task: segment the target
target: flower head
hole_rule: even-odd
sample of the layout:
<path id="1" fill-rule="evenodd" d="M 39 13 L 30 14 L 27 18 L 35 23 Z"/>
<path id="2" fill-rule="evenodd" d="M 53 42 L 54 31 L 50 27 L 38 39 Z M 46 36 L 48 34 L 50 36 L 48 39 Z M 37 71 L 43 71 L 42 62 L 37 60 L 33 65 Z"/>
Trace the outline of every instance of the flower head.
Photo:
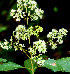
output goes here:
<path id="1" fill-rule="evenodd" d="M 48 52 L 46 51 L 47 47 L 46 49 L 46 44 L 44 40 L 43 41 L 39 39 L 39 41 L 33 42 L 33 48 L 34 48 L 39 51 L 39 53 L 43 52 L 42 53 Z"/>
<path id="2" fill-rule="evenodd" d="M 31 21 L 34 21 L 38 19 L 38 18 L 42 19 L 42 15 L 43 16 L 42 14 L 45 12 L 37 7 L 37 2 L 30 0 L 31 1 L 25 0 L 23 0 L 23 3 L 22 0 L 17 0 L 17 10 L 13 10 L 13 8 L 10 13 L 10 16 L 13 16 L 13 18 L 17 17 L 16 21 L 20 21 L 22 17 L 23 19 L 26 15 L 22 13 L 26 13 L 21 11 L 24 11 L 22 10 L 28 8 L 27 13 L 28 11 L 28 13 L 27 17 L 28 15 L 31 19 Z M 17 13 L 14 12 L 17 11 Z M 31 11 L 31 12 L 30 13 L 30 11 Z"/>

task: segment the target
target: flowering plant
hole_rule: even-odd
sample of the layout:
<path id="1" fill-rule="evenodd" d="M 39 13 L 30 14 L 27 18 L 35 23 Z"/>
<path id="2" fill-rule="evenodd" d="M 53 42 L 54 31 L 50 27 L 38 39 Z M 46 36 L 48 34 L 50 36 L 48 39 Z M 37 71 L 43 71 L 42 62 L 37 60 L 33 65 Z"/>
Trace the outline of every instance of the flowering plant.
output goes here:
<path id="1" fill-rule="evenodd" d="M 25 67 L 23 67 L 19 65 L 12 63 L 9 62 L 9 65 L 7 65 L 8 63 L 5 65 L 0 65 L 3 66 L 3 69 L 0 69 L 2 71 L 15 69 L 16 67 L 16 69 L 19 68 L 26 68 L 31 74 L 35 74 L 34 73 L 38 66 L 39 67 L 44 67 L 49 68 L 56 72 L 57 71 L 67 71 L 63 66 L 63 64 L 61 67 L 58 61 L 61 61 L 59 60 L 53 60 L 48 58 L 48 60 L 45 60 L 42 55 L 46 53 L 47 52 L 46 43 L 44 40 L 41 40 L 33 42 L 33 47 L 30 46 L 27 51 L 26 49 L 25 51 L 24 47 L 26 46 L 23 44 L 21 44 L 19 43 L 20 39 L 24 40 L 24 41 L 28 39 L 29 39 L 29 45 L 30 43 L 30 36 L 32 35 L 36 35 L 37 37 L 39 36 L 39 32 L 42 32 L 43 30 L 43 28 L 37 25 L 36 27 L 35 25 L 36 30 L 33 30 L 35 29 L 31 26 L 30 28 L 26 29 L 25 25 L 18 25 L 15 30 L 14 32 L 13 30 L 13 35 L 15 38 L 16 40 L 17 38 L 17 42 L 13 43 L 13 40 L 12 35 L 10 41 L 12 42 L 10 43 L 12 44 L 8 45 L 9 42 L 5 39 L 5 42 L 3 43 L 0 42 L 0 46 L 4 49 L 7 49 L 8 50 L 12 48 L 13 45 L 16 52 L 19 48 L 22 52 L 26 53 L 26 54 L 29 58 L 28 60 L 24 61 L 24 63 Z M 17 17 L 16 20 L 16 21 L 20 21 L 22 17 L 23 18 L 26 18 L 27 20 L 27 26 L 28 24 L 28 20 L 30 17 L 31 21 L 34 21 L 38 19 L 38 18 L 42 19 L 44 11 L 40 9 L 37 7 L 37 3 L 33 0 L 34 1 L 30 0 L 17 0 L 17 10 L 12 9 L 10 13 L 10 16 L 13 16 L 13 18 Z M 47 42 L 52 48 L 54 51 L 57 47 L 57 43 L 62 44 L 63 42 L 62 37 L 68 35 L 65 33 L 69 32 L 65 29 L 64 28 L 60 29 L 59 28 L 59 33 L 56 29 L 52 29 L 52 32 L 49 32 L 49 34 L 47 34 L 47 38 L 50 38 L 49 42 Z M 53 41 L 53 38 L 54 40 L 56 38 L 58 39 L 55 44 Z M 25 52 L 28 51 L 31 56 L 31 57 Z M 28 68 L 27 63 L 31 64 L 31 66 L 29 66 Z M 36 55 L 38 50 L 39 54 L 38 56 Z M 3 62 L 7 60 L 1 58 L 1 60 L 5 60 Z M 26 12 L 23 12 L 23 8 L 25 11 Z M 31 61 L 31 63 L 28 62 Z M 65 58 L 68 59 L 70 58 Z M 10 67 L 11 64 L 11 69 Z M 52 67 L 53 65 L 53 69 Z M 8 70 L 7 68 L 8 66 Z M 13 65 L 15 66 L 12 66 Z"/>

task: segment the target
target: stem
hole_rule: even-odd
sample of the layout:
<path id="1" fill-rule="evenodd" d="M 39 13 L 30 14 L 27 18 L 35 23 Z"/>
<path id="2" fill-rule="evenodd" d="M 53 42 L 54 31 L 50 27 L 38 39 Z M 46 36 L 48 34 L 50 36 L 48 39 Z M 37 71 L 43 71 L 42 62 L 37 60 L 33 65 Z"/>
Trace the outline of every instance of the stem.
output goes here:
<path id="1" fill-rule="evenodd" d="M 27 68 L 28 69 L 32 70 L 33 69 Z M 21 68 L 25 68 L 27 67 L 23 67 Z"/>
<path id="2" fill-rule="evenodd" d="M 28 24 L 28 15 L 27 17 L 27 26 Z M 26 14 L 27 12 L 27 6 L 26 8 Z"/>
<path id="3" fill-rule="evenodd" d="M 29 55 L 23 50 L 24 53 L 26 53 L 27 57 L 30 59 Z"/>
<path id="4" fill-rule="evenodd" d="M 32 61 L 32 53 L 31 55 L 31 59 L 30 57 L 31 61 L 32 69 L 32 74 L 34 74 L 34 71 Z M 29 19 L 27 15 L 27 26 L 28 24 L 28 19 Z M 30 36 L 29 38 L 29 45 L 30 43 Z M 26 14 L 27 12 L 27 6 L 26 8 Z M 30 45 L 30 47 L 31 47 L 31 46 Z M 24 50 L 24 52 L 25 52 L 25 51 Z"/>
<path id="5" fill-rule="evenodd" d="M 32 53 L 31 55 L 31 60 L 32 70 L 32 74 L 34 74 L 34 72 L 32 60 Z"/>
<path id="6" fill-rule="evenodd" d="M 28 24 L 28 15 L 27 17 L 27 26 Z"/>
<path id="7" fill-rule="evenodd" d="M 29 45 L 30 43 L 30 36 L 29 38 Z"/>

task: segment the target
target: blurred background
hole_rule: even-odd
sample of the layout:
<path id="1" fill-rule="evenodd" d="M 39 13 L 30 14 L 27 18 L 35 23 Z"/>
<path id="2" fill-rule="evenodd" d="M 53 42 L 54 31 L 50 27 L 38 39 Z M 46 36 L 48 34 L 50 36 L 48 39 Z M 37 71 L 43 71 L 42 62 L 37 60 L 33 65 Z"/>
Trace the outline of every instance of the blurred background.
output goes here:
<path id="1" fill-rule="evenodd" d="M 49 39 L 46 38 L 48 37 L 46 37 L 48 33 L 52 31 L 52 29 L 56 29 L 58 30 L 62 28 L 64 28 L 68 30 L 67 36 L 65 37 L 63 37 L 63 44 L 59 44 L 56 49 L 57 50 L 52 50 L 50 46 L 48 45 L 50 44 L 46 44 L 47 48 L 48 49 L 46 54 L 44 55 L 47 55 L 46 59 L 49 58 L 53 59 L 54 58 L 55 60 L 65 57 L 70 57 L 70 46 L 69 48 L 70 42 L 70 18 L 69 20 L 70 14 L 70 8 L 69 4 L 70 5 L 68 0 L 63 1 L 65 0 L 34 0 L 38 3 L 39 9 L 40 7 L 43 11 L 44 9 L 44 14 L 43 19 L 39 19 L 36 21 L 32 21 L 32 23 L 29 19 L 29 24 L 27 27 L 26 23 L 26 20 L 25 19 L 21 19 L 21 21 L 19 22 L 15 21 L 17 20 L 11 16 L 10 17 L 10 13 L 11 9 L 15 9 L 16 11 L 17 7 L 17 0 L 0 0 L 0 41 L 3 42 L 4 42 L 4 39 L 8 39 L 6 40 L 10 41 L 10 39 L 14 30 L 15 30 L 18 25 L 25 25 L 27 28 L 31 26 L 35 27 L 34 26 L 38 25 L 42 27 L 43 27 L 43 32 L 39 33 L 39 37 L 38 38 L 35 36 L 31 36 L 31 47 L 33 44 L 33 42 L 39 40 L 39 39 L 44 40 L 45 40 L 46 43 Z M 27 58 L 28 60 L 28 58 L 25 54 L 20 51 L 17 51 L 15 52 L 13 47 L 12 49 L 8 51 L 1 48 L 0 49 L 0 58 L 4 58 L 8 60 L 9 61 L 14 62 L 23 66 L 24 66 L 24 62 Z M 25 69 L 17 69 L 19 70 L 10 71 L 10 73 L 14 73 L 12 72 L 19 74 L 29 74 L 29 72 Z M 41 73 L 45 72 L 45 73 L 49 72 L 53 72 L 52 71 L 48 69 L 46 71 L 46 68 L 38 68 L 35 73 L 36 74 L 37 74 L 37 72 Z M 27 49 L 29 47 L 28 40 L 25 41 L 25 42 L 21 40 L 20 39 L 20 43 L 24 43 L 26 47 L 25 49 Z M 8 73 L 9 71 L 5 72 L 3 73 Z M 13 36 L 14 42 L 15 40 Z"/>

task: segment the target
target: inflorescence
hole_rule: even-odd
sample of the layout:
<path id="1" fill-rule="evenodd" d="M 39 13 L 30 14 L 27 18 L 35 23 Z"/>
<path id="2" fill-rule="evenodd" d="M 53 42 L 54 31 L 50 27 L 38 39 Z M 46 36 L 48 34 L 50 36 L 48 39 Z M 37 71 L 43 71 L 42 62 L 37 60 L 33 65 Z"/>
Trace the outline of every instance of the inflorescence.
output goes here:
<path id="1" fill-rule="evenodd" d="M 16 21 L 20 21 L 22 19 L 20 18 L 25 18 L 27 16 L 31 18 L 31 21 L 34 21 L 38 19 L 39 17 L 41 20 L 43 15 L 42 14 L 44 13 L 43 9 L 42 11 L 40 7 L 40 10 L 37 6 L 37 3 L 33 0 L 34 1 L 30 0 L 17 0 L 17 10 L 12 9 L 10 13 L 10 16 L 13 16 L 14 19 L 16 17 L 17 18 Z M 35 29 L 31 26 L 30 28 L 26 29 L 25 24 L 24 26 L 22 25 L 18 25 L 15 30 L 14 32 L 13 30 L 13 35 L 18 41 L 17 42 L 12 44 L 12 41 L 13 43 L 12 35 L 10 41 L 11 41 L 11 45 L 8 46 L 8 42 L 9 43 L 5 38 L 5 42 L 3 43 L 0 42 L 0 46 L 4 49 L 8 49 L 7 50 L 12 48 L 12 45 L 14 46 L 15 50 L 15 51 L 18 50 L 19 47 L 22 52 L 23 48 L 21 47 L 25 47 L 25 45 L 19 44 L 19 40 L 21 39 L 25 41 L 25 40 L 29 39 L 31 35 L 36 35 L 38 37 L 39 36 L 39 32 L 42 32 L 43 30 L 43 28 L 37 25 L 36 27 L 35 25 L 36 30 L 33 30 Z M 29 47 L 28 50 L 28 52 L 32 54 L 33 55 L 32 59 L 36 62 L 38 63 L 36 64 L 43 65 L 44 65 L 45 60 L 43 60 L 41 56 L 42 54 L 40 53 L 44 53 L 44 55 L 47 51 L 46 44 L 44 40 L 40 40 L 39 38 L 39 41 L 37 41 L 33 42 L 33 48 Z M 62 44 L 63 42 L 62 37 L 68 35 L 66 34 L 68 31 L 66 29 L 62 28 L 63 29 L 59 29 L 59 33 L 56 29 L 52 29 L 52 32 L 49 32 L 49 34 L 47 34 L 47 38 L 51 38 L 50 42 L 49 40 L 50 44 L 48 45 L 52 46 L 52 50 L 53 49 L 57 48 L 57 44 L 53 42 L 53 39 L 57 39 L 55 38 L 59 39 L 55 42 L 59 42 L 57 43 Z M 39 55 L 37 57 L 36 54 L 37 54 L 36 51 L 39 51 Z M 26 13 L 29 15 L 24 14 Z M 25 12 L 22 11 L 25 10 Z"/>

